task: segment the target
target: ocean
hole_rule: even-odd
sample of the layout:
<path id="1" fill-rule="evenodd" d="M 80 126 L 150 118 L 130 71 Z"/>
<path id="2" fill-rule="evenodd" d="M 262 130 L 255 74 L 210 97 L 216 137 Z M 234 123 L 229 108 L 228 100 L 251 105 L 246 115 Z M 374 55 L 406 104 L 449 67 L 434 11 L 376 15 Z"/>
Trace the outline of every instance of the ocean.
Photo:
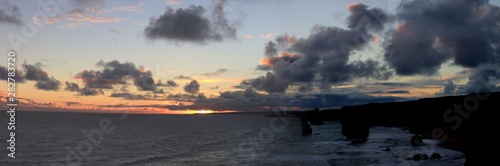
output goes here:
<path id="1" fill-rule="evenodd" d="M 343 137 L 340 130 L 341 124 L 337 122 L 327 122 L 321 126 L 312 126 L 314 135 L 302 136 L 300 119 L 295 117 L 270 117 L 259 114 L 218 114 L 196 115 L 160 115 L 69 113 L 17 112 L 16 119 L 16 159 L 7 157 L 8 150 L 6 141 L 9 137 L 6 128 L 8 122 L 6 116 L 0 116 L 0 124 L 5 125 L 2 129 L 0 146 L 4 147 L 0 154 L 5 157 L 0 157 L 0 165 L 141 165 L 181 165 L 309 165 L 327 166 L 340 165 L 368 165 L 372 166 L 393 165 L 463 165 L 466 157 L 462 153 L 442 148 L 431 140 L 425 140 L 426 146 L 418 148 L 411 147 L 409 140 L 412 135 L 403 128 L 387 127 L 371 127 L 368 141 L 364 143 L 352 144 Z M 414 161 L 409 159 L 415 154 L 420 153 L 430 155 L 435 152 L 441 154 L 444 158 L 438 159 Z M 391 151 L 384 151 L 388 146 Z"/>

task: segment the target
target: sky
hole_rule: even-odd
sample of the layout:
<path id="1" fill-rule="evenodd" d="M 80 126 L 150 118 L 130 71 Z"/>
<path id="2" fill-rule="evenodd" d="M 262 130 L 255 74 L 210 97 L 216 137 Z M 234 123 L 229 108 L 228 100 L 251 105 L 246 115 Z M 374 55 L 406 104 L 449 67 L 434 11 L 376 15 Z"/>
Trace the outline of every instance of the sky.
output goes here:
<path id="1" fill-rule="evenodd" d="M 16 94 L 20 109 L 30 111 L 88 111 L 99 112 L 128 111 L 136 113 L 194 113 L 245 111 L 292 110 L 306 110 L 318 107 L 322 109 L 376 102 L 387 102 L 411 100 L 427 97 L 465 94 L 480 91 L 498 91 L 500 86 L 500 1 L 473 1 L 467 0 L 445 1 L 420 0 L 416 1 L 400 0 L 380 1 L 322 0 L 312 1 L 290 0 L 149 0 L 46 0 L 28 1 L 0 0 L 0 36 L 0 47 L 5 59 L 0 62 L 0 90 L 1 102 L 5 103 L 7 94 L 7 53 L 13 50 L 16 54 Z"/>

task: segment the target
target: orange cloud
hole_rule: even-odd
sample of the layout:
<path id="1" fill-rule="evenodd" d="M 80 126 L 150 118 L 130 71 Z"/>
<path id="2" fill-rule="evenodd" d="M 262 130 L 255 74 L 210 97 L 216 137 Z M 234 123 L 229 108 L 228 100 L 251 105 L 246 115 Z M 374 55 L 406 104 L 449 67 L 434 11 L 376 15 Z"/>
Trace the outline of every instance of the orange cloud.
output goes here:
<path id="1" fill-rule="evenodd" d="M 358 2 L 357 3 L 351 4 L 347 6 L 347 9 L 352 9 L 357 6 L 361 4 Z"/>
<path id="2" fill-rule="evenodd" d="M 280 54 L 280 57 L 284 57 L 295 58 L 297 58 L 301 56 L 298 54 L 292 53 L 284 52 Z"/>
<path id="3" fill-rule="evenodd" d="M 373 36 L 373 41 L 374 43 L 378 43 L 379 41 L 379 37 L 375 36 L 374 38 Z"/>
<path id="4" fill-rule="evenodd" d="M 90 23 L 100 23 L 119 22 L 123 20 L 123 18 L 116 17 L 102 16 L 93 16 L 88 14 L 101 14 L 110 13 L 111 10 L 106 10 L 95 8 L 84 8 L 86 9 L 75 8 L 59 14 L 55 16 L 42 18 L 40 17 L 32 17 L 31 20 L 35 25 L 37 25 L 43 22 L 46 24 L 52 24 L 61 23 L 65 24 L 58 27 L 65 29 L 75 29 L 81 27 L 90 25 Z M 138 7 L 134 6 L 124 6 L 120 7 L 114 8 L 114 10 L 131 11 L 139 11 Z"/>
<path id="5" fill-rule="evenodd" d="M 165 2 L 169 5 L 177 5 L 181 4 L 180 0 L 168 0 Z"/>
<path id="6" fill-rule="evenodd" d="M 84 20 L 89 22 L 96 23 L 100 23 L 117 22 L 122 21 L 122 18 L 114 17 L 99 17 L 91 16 L 88 16 L 84 17 Z"/>
<path id="7" fill-rule="evenodd" d="M 300 58 L 300 56 L 299 54 L 284 52 L 282 53 L 281 53 L 279 57 L 273 57 L 263 58 L 259 60 L 259 62 L 261 65 L 268 66 L 272 66 L 278 62 L 278 61 L 283 60 L 289 61 L 290 60 L 295 60 Z M 287 59 L 289 60 L 286 60 Z"/>
<path id="8" fill-rule="evenodd" d="M 85 25 L 81 23 L 67 23 L 67 24 L 60 26 L 59 27 L 63 29 L 78 29 L 76 28 L 83 26 L 81 25 Z"/>
<path id="9" fill-rule="evenodd" d="M 250 39 L 254 38 L 254 36 L 250 35 L 246 35 L 244 36 L 243 37 L 243 38 Z"/>
<path id="10" fill-rule="evenodd" d="M 58 18 L 52 17 L 48 17 L 50 18 L 46 18 L 45 21 L 46 24 L 52 24 L 59 23 L 61 20 Z"/>
<path id="11" fill-rule="evenodd" d="M 274 33 L 270 33 L 263 35 L 259 36 L 259 38 L 269 38 L 273 37 Z"/>
<path id="12" fill-rule="evenodd" d="M 135 6 L 130 5 L 126 6 L 114 7 L 113 10 L 118 11 L 125 12 L 130 12 L 141 13 L 145 12 L 138 7 L 140 6 Z"/>
<path id="13" fill-rule="evenodd" d="M 92 13 L 100 14 L 104 14 L 112 12 L 110 10 L 106 10 L 95 8 L 86 8 L 85 11 Z"/>
<path id="14" fill-rule="evenodd" d="M 396 26 L 396 30 L 399 32 L 406 34 L 410 34 L 412 32 L 406 27 L 406 23 L 404 22 L 401 23 Z"/>
<path id="15" fill-rule="evenodd" d="M 145 67 L 141 66 L 139 67 L 139 71 L 144 73 L 146 71 Z"/>
<path id="16" fill-rule="evenodd" d="M 7 93 L 3 91 L 0 91 L 0 98 L 6 97 L 7 95 Z"/>
<path id="17" fill-rule="evenodd" d="M 403 22 L 401 23 L 396 26 L 396 30 L 401 31 L 404 27 L 405 29 L 405 23 Z"/>
<path id="18" fill-rule="evenodd" d="M 259 64 L 263 65 L 270 66 L 272 65 L 270 59 L 268 58 L 263 58 L 259 60 Z"/>

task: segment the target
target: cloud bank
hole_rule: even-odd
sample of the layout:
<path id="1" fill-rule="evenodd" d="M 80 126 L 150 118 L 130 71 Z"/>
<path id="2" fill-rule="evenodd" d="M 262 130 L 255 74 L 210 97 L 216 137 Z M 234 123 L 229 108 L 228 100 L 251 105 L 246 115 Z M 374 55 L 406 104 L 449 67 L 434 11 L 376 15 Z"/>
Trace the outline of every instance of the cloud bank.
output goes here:
<path id="1" fill-rule="evenodd" d="M 95 65 L 102 68 L 101 70 L 85 70 L 76 74 L 74 78 L 79 79 L 84 83 L 84 88 L 80 88 L 80 94 L 85 95 L 96 95 L 101 93 L 103 89 L 113 89 L 113 85 L 127 85 L 131 81 L 138 90 L 143 91 L 154 91 L 158 90 L 158 86 L 163 86 L 165 85 L 156 83 L 152 76 L 152 71 L 147 71 L 142 67 L 136 67 L 132 62 L 126 62 L 122 63 L 116 60 L 108 62 L 100 61 Z M 75 89 L 73 88 L 66 88 L 69 89 Z"/>
<path id="2" fill-rule="evenodd" d="M 370 8 L 363 4 L 358 3 L 348 6 L 351 14 L 348 18 L 348 29 L 344 29 L 332 26 L 323 26 L 317 25 L 313 27 L 309 36 L 304 38 L 297 38 L 286 35 L 278 36 L 275 41 L 271 41 L 266 43 L 264 52 L 265 58 L 261 59 L 261 64 L 256 68 L 259 70 L 265 70 L 269 71 L 265 76 L 261 76 L 257 78 L 243 81 L 240 85 L 254 88 L 258 90 L 270 93 L 280 93 L 284 92 L 291 86 L 300 86 L 300 90 L 309 91 L 312 83 L 317 82 L 326 85 L 346 82 L 361 78 L 368 78 L 372 79 L 385 80 L 392 76 L 392 72 L 388 67 L 373 59 L 361 60 L 351 60 L 350 56 L 353 51 L 362 49 L 373 37 L 372 33 L 380 31 L 384 29 L 384 24 L 389 21 L 389 16 L 382 9 L 376 8 Z M 278 53 L 280 48 L 285 51 Z"/>
<path id="3" fill-rule="evenodd" d="M 49 75 L 46 71 L 41 68 L 42 64 L 41 63 L 37 63 L 34 65 L 29 64 L 25 62 L 24 62 L 21 69 L 16 70 L 16 75 L 14 79 L 18 82 L 22 83 L 26 81 L 26 80 L 31 81 L 36 81 L 35 86 L 35 88 L 42 90 L 52 91 L 56 91 L 60 89 L 61 82 L 52 76 L 50 78 Z M 8 80 L 8 68 L 4 66 L 0 66 L 0 80 Z"/>
<path id="4" fill-rule="evenodd" d="M 158 17 L 152 17 L 149 22 L 148 26 L 144 30 L 145 38 L 151 40 L 159 40 L 159 39 L 176 42 L 189 42 L 201 44 L 204 44 L 208 42 L 219 42 L 225 39 L 233 39 L 236 37 L 236 33 L 239 22 L 237 21 L 232 22 L 227 19 L 224 9 L 227 4 L 227 0 L 213 0 L 213 9 L 211 13 L 207 15 L 207 9 L 201 6 L 190 5 L 190 7 L 174 9 L 170 7 L 167 7 L 164 13 Z"/>

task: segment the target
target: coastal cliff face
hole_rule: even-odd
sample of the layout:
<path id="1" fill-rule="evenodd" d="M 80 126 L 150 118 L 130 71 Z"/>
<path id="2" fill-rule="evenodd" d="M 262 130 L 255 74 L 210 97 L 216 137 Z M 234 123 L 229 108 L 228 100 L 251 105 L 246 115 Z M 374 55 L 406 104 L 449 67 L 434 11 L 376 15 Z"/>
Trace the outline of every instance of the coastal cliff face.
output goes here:
<path id="1" fill-rule="evenodd" d="M 342 132 L 347 138 L 360 139 L 367 139 L 369 126 L 395 126 L 408 127 L 411 133 L 422 135 L 425 138 L 437 140 L 444 146 L 466 153 L 466 165 L 483 165 L 494 158 L 484 150 L 496 143 L 495 142 L 493 132 L 498 130 L 494 122 L 500 121 L 495 115 L 500 103 L 500 92 L 493 93 L 478 93 L 461 96 L 453 96 L 421 99 L 416 101 L 389 103 L 377 103 L 355 106 L 347 106 L 333 114 L 338 116 L 342 124 Z"/>

